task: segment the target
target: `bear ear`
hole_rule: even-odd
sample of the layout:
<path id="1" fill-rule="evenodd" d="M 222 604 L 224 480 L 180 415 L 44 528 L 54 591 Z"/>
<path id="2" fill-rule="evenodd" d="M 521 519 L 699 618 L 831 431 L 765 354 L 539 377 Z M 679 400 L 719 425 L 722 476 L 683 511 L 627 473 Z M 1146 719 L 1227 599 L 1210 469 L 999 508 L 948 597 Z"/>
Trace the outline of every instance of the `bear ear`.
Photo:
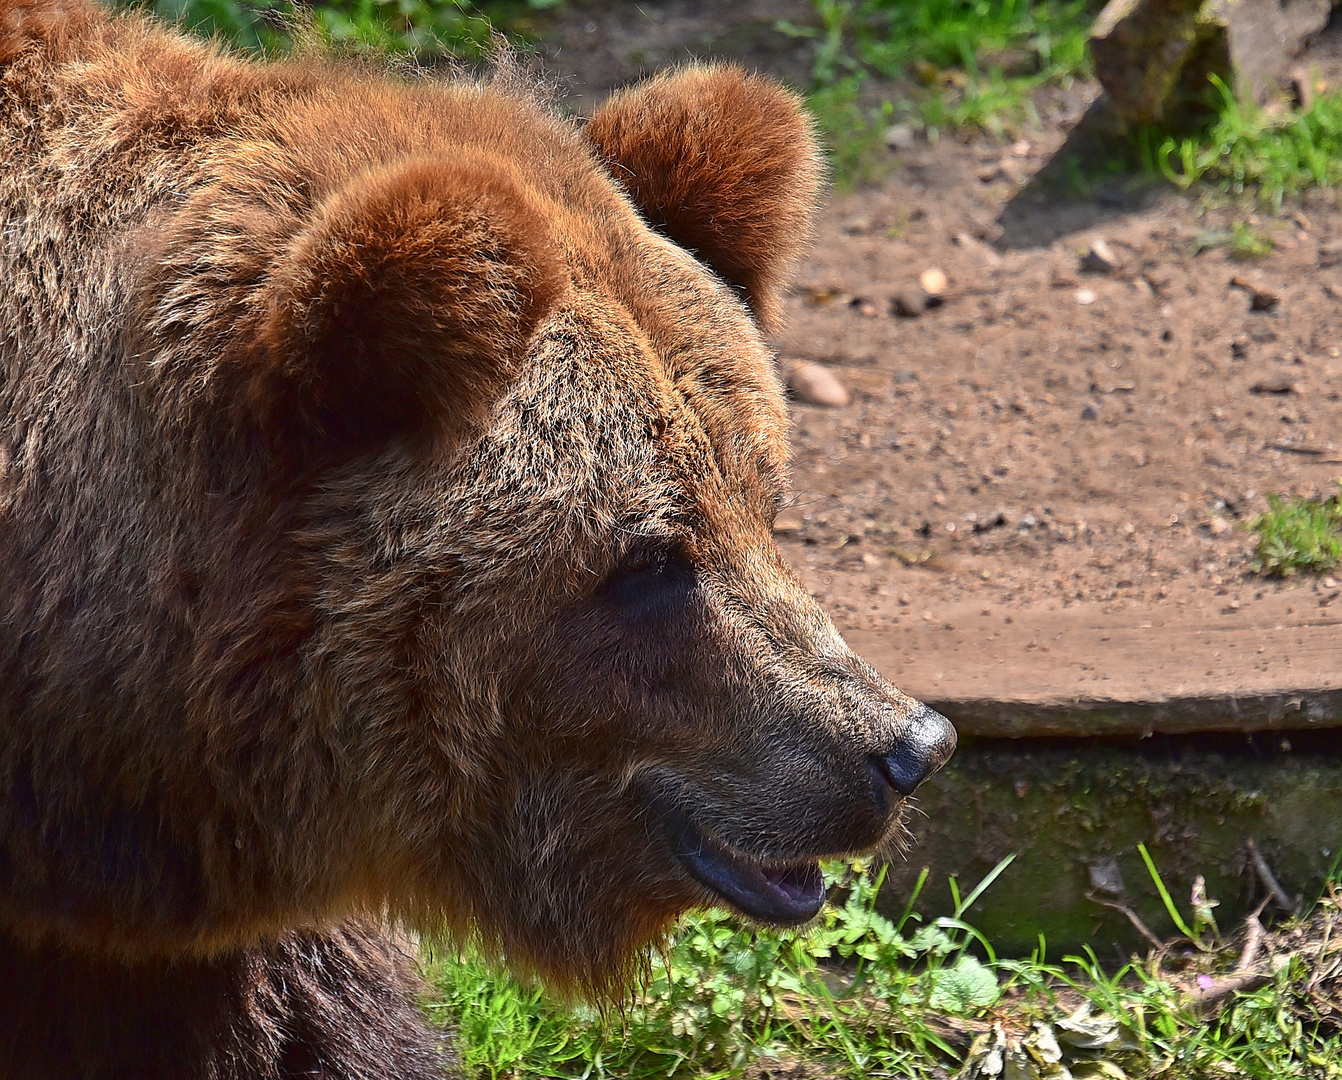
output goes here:
<path id="1" fill-rule="evenodd" d="M 553 308 L 564 286 L 562 265 L 544 218 L 522 189 L 494 165 L 468 162 L 414 162 L 356 178 L 328 199 L 294 240 L 263 288 L 255 359 L 242 376 L 241 403 L 270 438 L 290 447 L 358 448 L 398 434 L 454 437 L 483 415 L 516 371 L 534 331 Z"/>
<path id="2" fill-rule="evenodd" d="M 776 320 L 782 270 L 800 251 L 818 195 L 821 176 L 821 160 L 810 119 L 798 99 L 775 82 L 733 66 L 696 66 L 649 80 L 610 98 L 584 127 L 585 137 L 651 224 L 697 256 L 742 293 L 763 325 Z"/>

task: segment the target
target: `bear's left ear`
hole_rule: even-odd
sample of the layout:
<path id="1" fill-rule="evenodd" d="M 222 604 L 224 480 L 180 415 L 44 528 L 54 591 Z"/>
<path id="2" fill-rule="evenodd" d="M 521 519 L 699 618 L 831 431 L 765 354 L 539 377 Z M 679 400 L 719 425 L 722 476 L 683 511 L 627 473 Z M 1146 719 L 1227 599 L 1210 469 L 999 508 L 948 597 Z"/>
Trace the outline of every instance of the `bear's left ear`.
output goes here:
<path id="1" fill-rule="evenodd" d="M 531 336 L 553 308 L 567 280 L 544 214 L 521 187 L 493 162 L 465 159 L 417 161 L 355 178 L 325 202 L 293 240 L 257 297 L 261 315 L 254 354 L 240 368 L 239 404 L 276 442 L 304 451 L 313 446 L 358 448 L 394 435 L 455 435 L 483 414 L 517 370 Z"/>
<path id="2" fill-rule="evenodd" d="M 700 258 L 722 278 L 741 291 L 762 325 L 770 326 L 778 314 L 781 271 L 800 251 L 820 187 L 821 161 L 810 120 L 797 98 L 773 81 L 732 66 L 697 66 L 654 78 L 610 97 L 584 128 L 585 137 L 652 226 Z"/>

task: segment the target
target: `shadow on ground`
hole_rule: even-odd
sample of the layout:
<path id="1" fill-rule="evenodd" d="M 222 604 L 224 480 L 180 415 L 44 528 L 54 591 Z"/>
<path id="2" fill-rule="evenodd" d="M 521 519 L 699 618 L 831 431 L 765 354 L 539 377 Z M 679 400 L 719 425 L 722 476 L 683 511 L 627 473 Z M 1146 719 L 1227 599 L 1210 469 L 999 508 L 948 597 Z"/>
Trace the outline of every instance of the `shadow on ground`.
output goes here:
<path id="1" fill-rule="evenodd" d="M 1120 131 L 1105 97 L 1093 102 L 1050 160 L 1008 201 L 996 220 L 1001 231 L 993 243 L 1001 251 L 1046 247 L 1060 237 L 1086 230 L 1102 230 L 1104 226 L 1150 206 L 1162 184 L 1138 166 L 1133 145 Z"/>

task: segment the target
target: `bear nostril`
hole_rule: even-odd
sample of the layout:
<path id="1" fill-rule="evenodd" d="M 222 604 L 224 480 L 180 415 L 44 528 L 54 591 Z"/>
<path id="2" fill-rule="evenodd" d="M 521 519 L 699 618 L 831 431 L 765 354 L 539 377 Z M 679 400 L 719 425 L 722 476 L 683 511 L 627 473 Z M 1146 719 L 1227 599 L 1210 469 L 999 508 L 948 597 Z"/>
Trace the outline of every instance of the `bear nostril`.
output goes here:
<path id="1" fill-rule="evenodd" d="M 955 730 L 947 719 L 923 704 L 910 716 L 910 720 L 896 747 L 885 755 L 874 755 L 874 759 L 892 787 L 905 796 L 910 796 L 924 780 L 943 765 L 955 749 L 957 738 Z"/>

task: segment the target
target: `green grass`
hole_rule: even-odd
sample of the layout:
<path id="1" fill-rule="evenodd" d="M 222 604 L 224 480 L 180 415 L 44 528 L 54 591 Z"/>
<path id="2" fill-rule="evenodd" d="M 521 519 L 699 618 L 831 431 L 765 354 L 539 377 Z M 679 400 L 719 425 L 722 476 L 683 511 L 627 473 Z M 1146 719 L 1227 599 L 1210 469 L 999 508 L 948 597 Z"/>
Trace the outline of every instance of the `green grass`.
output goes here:
<path id="1" fill-rule="evenodd" d="M 818 27 L 779 22 L 780 32 L 817 39 L 810 100 L 830 149 L 839 183 L 850 183 L 868 176 L 879 157 L 882 133 L 892 119 L 911 121 L 934 139 L 941 130 L 975 127 L 1003 137 L 1019 124 L 1036 122 L 1031 95 L 1042 85 L 1085 74 L 1090 69 L 1086 46 L 1091 17 L 1087 0 L 814 0 Z M 864 90 L 873 76 L 902 81 L 910 89 L 907 100 L 871 102 Z"/>
<path id="2" fill-rule="evenodd" d="M 1342 558 L 1342 481 L 1339 481 L 1339 492 L 1325 499 L 1300 498 L 1287 501 L 1276 495 L 1268 495 L 1269 510 L 1248 522 L 1245 527 L 1258 535 L 1253 568 L 1266 575 L 1289 577 L 1300 571 L 1320 573 L 1333 570 Z"/>
<path id="3" fill-rule="evenodd" d="M 1008 858 L 963 898 L 952 879 L 953 915 L 924 922 L 914 911 L 918 890 L 897 920 L 878 913 L 875 900 L 883 874 L 859 863 L 826 867 L 833 902 L 810 929 L 789 933 L 753 928 L 720 911 L 689 916 L 650 972 L 633 1005 L 608 1015 L 551 1001 L 541 991 L 498 973 L 469 950 L 430 950 L 426 964 L 433 988 L 430 1014 L 454 1026 L 466 1078 L 736 1077 L 754 1062 L 803 1063 L 828 1076 L 934 1078 L 962 1069 L 967 1080 L 998 1078 L 1005 1057 L 1023 1078 L 1059 1077 L 1058 1063 L 1080 1078 L 1342 1077 L 1342 1045 L 1333 1019 L 1320 1013 L 1308 966 L 1285 946 L 1267 946 L 1274 970 L 1265 986 L 1229 996 L 1213 1016 L 1198 1011 L 1188 988 L 1228 975 L 1241 945 L 1220 940 L 1207 899 L 1182 915 L 1148 856 L 1146 864 L 1167 908 L 1191 941 L 1107 972 L 1092 953 L 1049 961 L 1043 939 L 1030 959 L 1002 959 L 962 916 L 1010 863 Z M 1334 884 L 1313 921 L 1315 932 L 1338 909 Z"/>
<path id="4" fill-rule="evenodd" d="M 1001 138 L 1035 122 L 1034 93 L 1042 86 L 1090 74 L 1087 40 L 1096 5 L 1082 0 L 814 0 L 817 26 L 778 25 L 780 32 L 816 39 L 810 100 L 831 153 L 840 187 L 872 177 L 885 159 L 881 135 L 892 120 L 910 123 L 935 139 L 942 130 L 979 129 Z M 1186 189 L 1199 185 L 1234 194 L 1248 192 L 1275 207 L 1309 188 L 1342 185 L 1342 92 L 1321 93 L 1306 112 L 1272 110 L 1238 102 L 1228 87 L 1214 76 L 1208 94 L 1210 124 L 1191 135 L 1148 128 L 1133 132 L 1125 160 Z M 906 99 L 872 102 L 870 86 L 873 75 L 900 81 L 908 88 Z M 1226 241 L 1238 257 L 1253 258 L 1267 253 L 1260 241 L 1238 232 Z"/>
<path id="5" fill-rule="evenodd" d="M 1209 127 L 1198 134 L 1177 136 L 1143 133 L 1149 166 L 1183 189 L 1203 184 L 1235 194 L 1251 192 L 1273 207 L 1311 187 L 1332 187 L 1342 183 L 1342 93 L 1320 94 L 1308 111 L 1275 115 L 1256 106 L 1239 103 L 1227 86 L 1213 75 L 1215 118 Z"/>
<path id="6" fill-rule="evenodd" d="M 424 57 L 452 54 L 475 59 L 488 49 L 497 26 L 515 33 L 525 29 L 527 11 L 555 6 L 563 0 L 417 0 L 337 0 L 308 6 L 291 0 L 117 0 L 124 6 L 138 6 L 205 36 L 219 35 L 245 51 L 274 54 L 287 50 L 297 29 L 310 27 L 337 49 L 408 54 Z"/>

